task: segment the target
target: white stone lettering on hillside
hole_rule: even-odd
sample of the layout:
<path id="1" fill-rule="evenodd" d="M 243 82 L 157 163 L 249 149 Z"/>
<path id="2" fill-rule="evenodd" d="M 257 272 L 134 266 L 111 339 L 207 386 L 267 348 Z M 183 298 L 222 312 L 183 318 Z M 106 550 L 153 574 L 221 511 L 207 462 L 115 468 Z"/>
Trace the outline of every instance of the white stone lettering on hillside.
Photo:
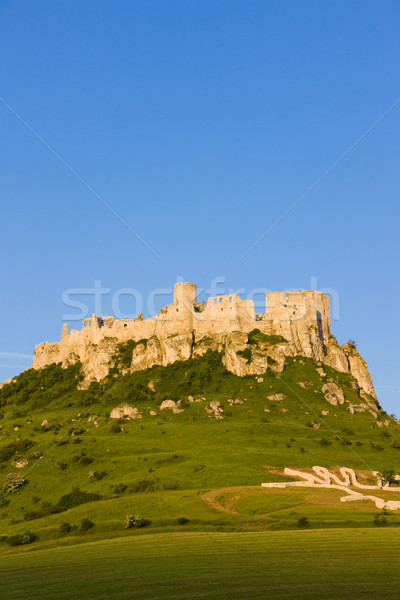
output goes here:
<path id="1" fill-rule="evenodd" d="M 311 487 L 337 489 L 346 493 L 347 495 L 340 498 L 342 502 L 365 500 L 370 500 L 374 502 L 377 508 L 392 510 L 400 510 L 400 501 L 390 500 L 385 500 L 376 496 L 364 494 L 351 488 L 357 488 L 363 490 L 374 490 L 396 492 L 400 492 L 400 488 L 392 488 L 389 483 L 384 484 L 382 479 L 377 472 L 371 473 L 377 478 L 377 485 L 364 485 L 358 482 L 357 476 L 353 469 L 344 467 L 339 468 L 342 479 L 324 467 L 313 466 L 314 473 L 309 473 L 288 468 L 284 469 L 284 474 L 302 479 L 304 481 L 262 483 L 261 487 L 274 488 L 305 487 Z M 400 477 L 396 475 L 397 481 Z"/>

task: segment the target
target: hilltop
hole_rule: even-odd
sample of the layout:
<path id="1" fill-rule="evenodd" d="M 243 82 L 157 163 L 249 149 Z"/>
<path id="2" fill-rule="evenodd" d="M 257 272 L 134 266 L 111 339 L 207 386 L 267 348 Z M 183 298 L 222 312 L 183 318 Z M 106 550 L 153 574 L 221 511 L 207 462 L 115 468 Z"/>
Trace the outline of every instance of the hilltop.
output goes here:
<path id="1" fill-rule="evenodd" d="M 35 351 L 34 366 L 0 388 L 0 533 L 5 543 L 14 536 L 21 543 L 86 535 L 108 536 L 114 531 L 125 532 L 126 518 L 132 527 L 149 526 L 152 531 L 162 528 L 227 529 L 293 528 L 305 515 L 314 527 L 373 524 L 377 509 L 372 502 L 359 501 L 343 507 L 338 491 L 297 489 L 277 490 L 262 489 L 260 483 L 294 479 L 284 473 L 285 467 L 309 469 L 318 464 L 337 473 L 340 465 L 355 469 L 361 481 L 369 484 L 374 470 L 393 484 L 400 448 L 400 424 L 379 406 L 366 364 L 352 343 L 340 347 L 330 331 L 326 300 L 313 292 L 300 320 L 241 320 L 243 331 L 239 331 L 237 318 L 227 332 L 217 320 L 211 323 L 213 330 L 204 335 L 190 323 L 187 332 L 165 319 L 149 338 L 141 337 L 140 323 L 148 328 L 147 320 L 104 326 L 94 316 L 81 332 L 64 333 L 58 346 L 45 343 Z M 139 327 L 136 338 L 123 334 L 123 340 L 113 334 L 131 327 Z M 399 499 L 390 488 L 381 492 L 386 499 Z M 161 314 L 175 312 L 177 299 Z M 393 512 L 389 523 L 400 523 L 400 518 Z M 190 352 L 186 356 L 185 341 L 190 334 Z M 195 303 L 189 304 L 189 318 L 193 318 Z M 100 365 L 96 378 L 94 365 Z M 172 350 L 181 351 L 180 359 Z"/>
<path id="2" fill-rule="evenodd" d="M 208 298 L 207 302 L 197 303 L 197 291 L 195 283 L 175 283 L 173 302 L 160 310 L 156 316 L 146 319 L 140 314 L 134 319 L 117 320 L 113 317 L 100 317 L 94 314 L 82 321 L 82 330 L 68 331 L 68 325 L 63 326 L 61 340 L 53 343 L 45 342 L 35 347 L 32 367 L 36 369 L 54 363 L 61 363 L 63 367 L 80 362 L 84 376 L 79 386 L 86 387 L 93 381 L 99 381 L 107 376 L 114 363 L 113 358 L 122 342 L 130 342 L 125 348 L 124 361 L 124 373 L 130 373 L 157 365 L 166 365 L 200 356 L 209 350 L 222 353 L 224 363 L 229 371 L 239 376 L 264 373 L 268 367 L 279 373 L 284 367 L 286 358 L 301 355 L 354 376 L 356 386 L 367 403 L 377 398 L 366 362 L 361 358 L 354 345 L 350 344 L 339 345 L 330 330 L 330 312 L 328 295 L 315 291 L 272 292 L 265 295 L 266 307 L 265 312 L 256 313 L 253 300 L 242 300 L 236 293 Z"/>

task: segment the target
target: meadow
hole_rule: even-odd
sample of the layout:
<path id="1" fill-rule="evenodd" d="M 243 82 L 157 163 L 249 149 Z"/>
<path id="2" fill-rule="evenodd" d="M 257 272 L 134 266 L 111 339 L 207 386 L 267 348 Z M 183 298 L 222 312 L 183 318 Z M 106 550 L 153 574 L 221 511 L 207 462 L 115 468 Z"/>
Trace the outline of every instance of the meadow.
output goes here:
<path id="1" fill-rule="evenodd" d="M 392 529 L 335 529 L 322 531 L 285 531 L 261 533 L 188 533 L 150 534 L 84 543 L 77 546 L 50 546 L 38 550 L 14 551 L 0 557 L 0 596 L 9 600 L 21 600 L 32 598 L 37 600 L 102 599 L 178 600 L 194 598 L 241 600 L 245 598 L 264 599 L 319 600 L 398 599 L 398 567 L 400 556 L 398 530 Z"/>
<path id="2" fill-rule="evenodd" d="M 382 514 L 372 502 L 340 503 L 340 492 L 333 490 L 267 490 L 260 487 L 261 482 L 289 480 L 283 473 L 284 466 L 307 469 L 316 464 L 334 469 L 341 465 L 355 468 L 365 482 L 374 482 L 371 471 L 396 471 L 400 454 L 400 425 L 382 410 L 350 413 L 348 407 L 361 402 L 352 377 L 325 367 L 327 376 L 342 386 L 346 404 L 333 406 L 326 401 L 321 391 L 323 379 L 312 361 L 301 357 L 290 359 L 280 375 L 269 369 L 263 377 L 237 377 L 225 369 L 218 353 L 209 351 L 203 357 L 124 375 L 131 348 L 122 348 L 108 379 L 79 390 L 80 364 L 62 370 L 60 364 L 25 372 L 0 390 L 0 540 L 0 552 L 7 552 L 10 543 L 21 541 L 37 547 L 52 540 L 61 545 L 68 538 L 85 539 L 126 535 L 126 516 L 133 515 L 144 521 L 149 532 L 216 531 L 269 531 L 297 529 L 300 521 L 306 519 L 308 529 L 388 526 L 396 527 L 400 520 L 396 513 Z M 142 419 L 110 419 L 111 410 L 124 402 L 139 409 Z M 178 403 L 181 411 L 160 410 L 161 403 L 168 398 Z M 210 407 L 212 401 L 220 401 L 223 419 L 217 419 Z M 387 492 L 397 500 L 399 494 Z"/>

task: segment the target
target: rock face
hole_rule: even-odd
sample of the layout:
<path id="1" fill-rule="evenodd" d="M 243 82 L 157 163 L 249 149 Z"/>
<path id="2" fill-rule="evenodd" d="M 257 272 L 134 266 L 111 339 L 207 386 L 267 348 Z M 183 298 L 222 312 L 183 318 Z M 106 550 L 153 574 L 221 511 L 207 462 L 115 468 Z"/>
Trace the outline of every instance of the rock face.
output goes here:
<path id="1" fill-rule="evenodd" d="M 335 405 L 342 405 L 345 401 L 344 395 L 342 389 L 338 385 L 333 382 L 328 382 L 322 386 L 322 392 L 325 398 L 330 404 Z"/>
<path id="2" fill-rule="evenodd" d="M 122 405 L 113 409 L 110 414 L 110 418 L 117 419 L 121 418 L 136 419 L 141 419 L 142 415 L 138 409 L 127 404 L 122 404 Z"/>
<path id="3" fill-rule="evenodd" d="M 176 361 L 183 361 L 202 355 L 210 349 L 222 353 L 222 359 L 227 369 L 239 376 L 264 374 L 269 367 L 278 373 L 283 370 L 286 358 L 301 355 L 312 359 L 317 363 L 322 377 L 326 376 L 323 366 L 329 366 L 339 371 L 353 375 L 358 390 L 367 404 L 376 408 L 376 396 L 367 364 L 351 344 L 340 346 L 330 331 L 329 296 L 315 291 L 274 292 L 266 294 L 266 313 L 255 313 L 253 301 L 243 300 L 235 294 L 214 297 L 198 304 L 196 298 L 196 285 L 192 283 L 179 283 L 175 285 L 173 302 L 165 307 L 154 317 L 144 319 L 140 314 L 136 319 L 116 320 L 112 317 L 100 317 L 96 315 L 84 320 L 82 330 L 68 332 L 68 326 L 64 325 L 60 342 L 39 344 L 35 349 L 32 367 L 39 368 L 55 362 L 65 367 L 80 360 L 84 377 L 80 387 L 87 388 L 92 380 L 100 380 L 108 374 L 119 344 L 133 340 L 134 344 L 130 365 L 126 366 L 124 373 L 146 369 L 156 365 L 168 365 Z M 340 402 L 340 397 L 330 388 L 326 393 L 328 400 Z"/>
<path id="4" fill-rule="evenodd" d="M 164 400 L 160 406 L 160 410 L 166 410 L 164 409 L 172 410 L 173 414 L 178 414 L 185 411 L 181 407 L 181 406 L 180 402 L 176 402 L 171 400 Z"/>

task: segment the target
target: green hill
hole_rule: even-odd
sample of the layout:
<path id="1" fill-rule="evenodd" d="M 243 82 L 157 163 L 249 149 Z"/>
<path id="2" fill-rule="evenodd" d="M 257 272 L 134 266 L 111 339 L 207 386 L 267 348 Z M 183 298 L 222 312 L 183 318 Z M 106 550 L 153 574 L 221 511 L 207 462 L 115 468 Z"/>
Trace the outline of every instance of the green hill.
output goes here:
<path id="1" fill-rule="evenodd" d="M 130 523 L 153 532 L 162 529 L 285 529 L 301 526 L 301 521 L 311 527 L 376 525 L 377 510 L 371 502 L 341 503 L 339 491 L 299 489 L 261 490 L 261 482 L 289 480 L 283 473 L 283 467 L 342 466 L 352 467 L 365 477 L 372 471 L 397 471 L 400 454 L 400 424 L 379 408 L 373 411 L 374 398 L 365 406 L 365 395 L 360 397 L 353 377 L 317 363 L 301 356 L 287 359 L 282 374 L 269 369 L 264 375 L 239 377 L 227 371 L 219 353 L 210 350 L 202 356 L 165 367 L 158 366 L 123 376 L 126 346 L 122 346 L 108 377 L 84 390 L 78 389 L 82 376 L 79 363 L 64 369 L 54 364 L 38 370 L 29 369 L 0 389 L 0 533 L 3 546 L 17 535 L 15 542 L 20 544 L 26 531 L 30 531 L 24 542 L 55 539 L 60 541 L 84 535 L 105 536 L 130 534 L 136 527 L 125 529 L 127 515 L 139 516 Z M 321 388 L 329 379 L 343 391 L 344 404 L 332 405 L 325 398 Z M 129 405 L 140 418 L 110 418 L 111 411 L 122 404 Z M 397 524 L 400 520 L 395 513 L 384 517 L 386 524 Z M 165 400 L 173 400 L 172 408 L 159 409 Z"/>

